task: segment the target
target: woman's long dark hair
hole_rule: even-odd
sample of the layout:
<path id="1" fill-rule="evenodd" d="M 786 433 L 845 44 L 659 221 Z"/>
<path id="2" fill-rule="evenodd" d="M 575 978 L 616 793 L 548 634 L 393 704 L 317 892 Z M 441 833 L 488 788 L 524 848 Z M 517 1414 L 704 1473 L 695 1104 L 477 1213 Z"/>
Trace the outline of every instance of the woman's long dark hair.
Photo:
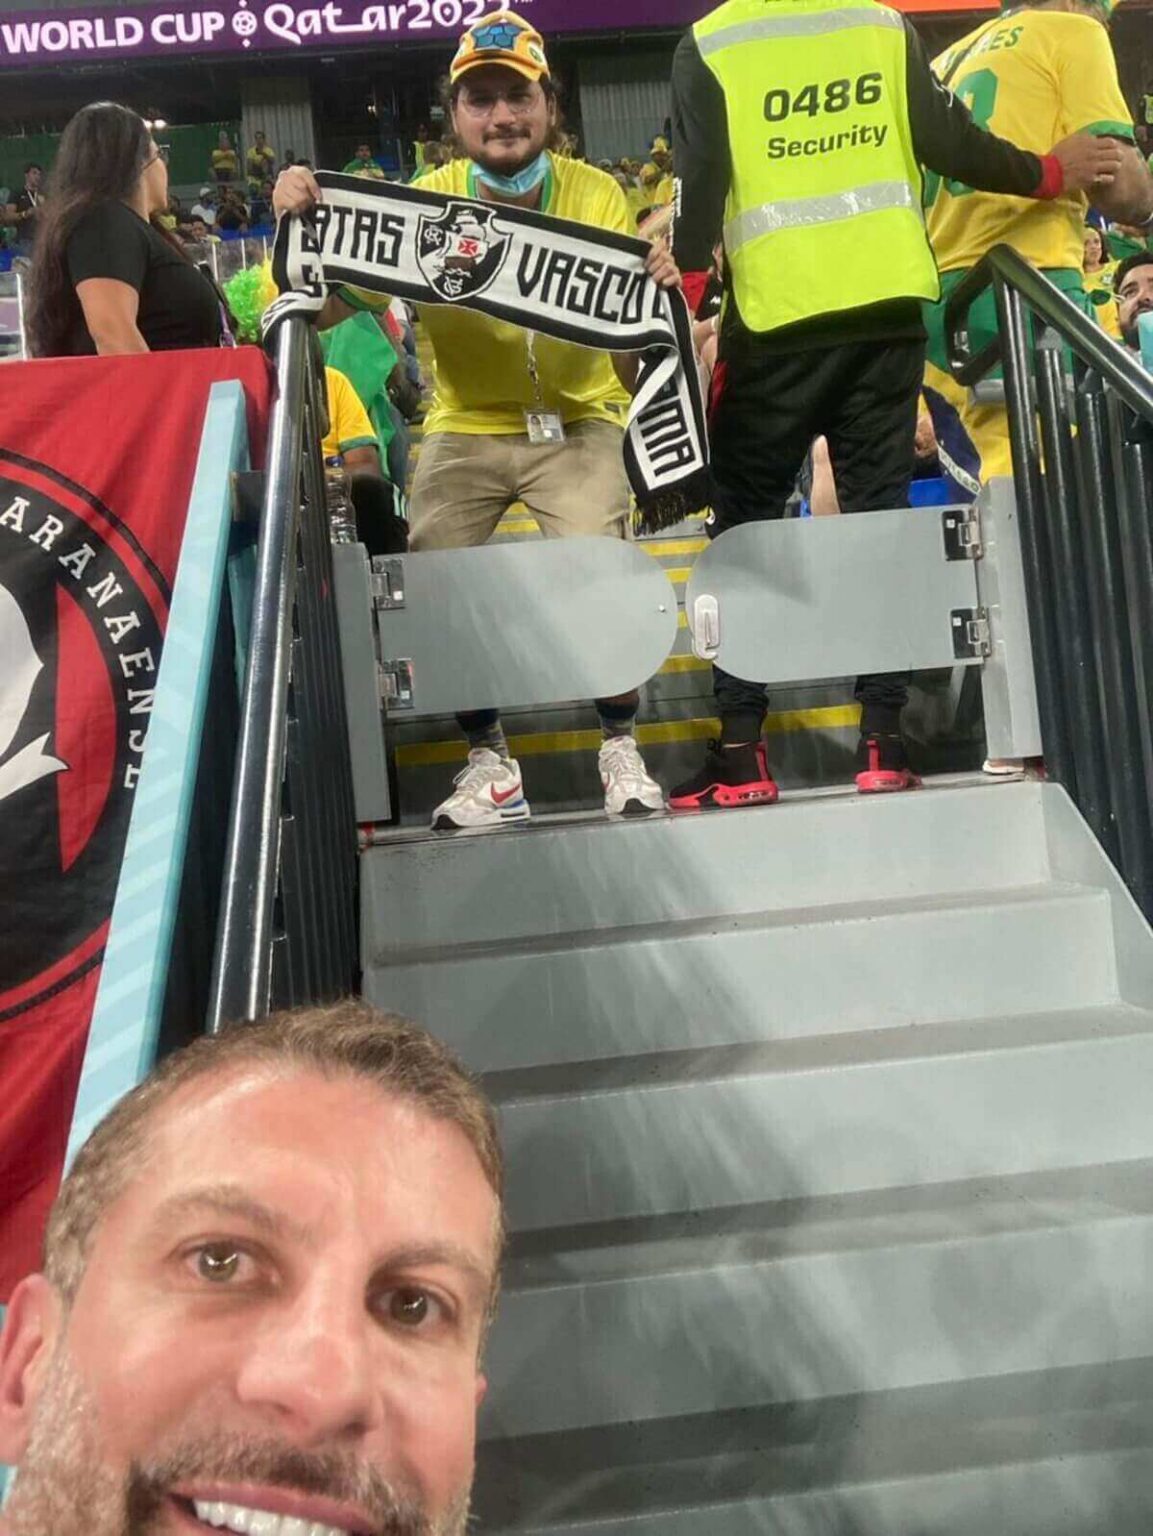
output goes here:
<path id="1" fill-rule="evenodd" d="M 41 207 L 32 255 L 33 263 L 27 325 L 32 355 L 43 357 L 65 354 L 83 314 L 68 271 L 66 252 L 69 239 L 82 218 L 96 205 L 110 201 L 130 201 L 152 152 L 151 131 L 133 110 L 110 101 L 87 105 L 72 118 L 62 134 L 48 193 Z"/>

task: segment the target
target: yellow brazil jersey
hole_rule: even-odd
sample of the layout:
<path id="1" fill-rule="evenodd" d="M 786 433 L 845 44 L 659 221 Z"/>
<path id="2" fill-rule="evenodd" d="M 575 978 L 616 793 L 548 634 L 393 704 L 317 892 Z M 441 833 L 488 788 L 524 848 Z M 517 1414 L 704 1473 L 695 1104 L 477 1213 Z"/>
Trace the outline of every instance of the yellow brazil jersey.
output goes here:
<path id="1" fill-rule="evenodd" d="M 425 433 L 443 431 L 476 434 L 524 434 L 525 412 L 537 405 L 529 366 L 528 333 L 520 327 L 455 307 L 424 305 L 419 312 L 434 351 L 435 386 L 433 403 L 424 424 Z M 559 411 L 565 423 L 602 418 L 624 426 L 629 398 L 617 379 L 609 354 L 535 334 L 532 344 L 545 409 Z M 540 208 L 548 214 L 624 234 L 635 233 L 621 188 L 610 175 L 586 164 L 549 154 L 550 167 Z M 471 162 L 455 160 L 422 176 L 420 188 L 453 195 L 479 196 Z"/>
<path id="2" fill-rule="evenodd" d="M 367 447 L 378 448 L 377 438 L 366 411 L 348 377 L 344 373 L 326 366 L 325 373 L 329 421 L 329 432 L 322 444 L 323 455 L 326 459 L 342 455 L 354 448 Z"/>
<path id="3" fill-rule="evenodd" d="M 1114 278 L 1117 264 L 1107 265 L 1096 272 L 1084 274 L 1084 289 L 1092 298 L 1098 323 L 1112 336 L 1118 340 L 1122 339 L 1116 300 L 1114 296 Z"/>
<path id="4" fill-rule="evenodd" d="M 1132 119 L 1119 83 L 1115 59 L 1107 30 L 1093 18 L 1079 14 L 1023 9 L 1007 13 L 976 29 L 934 61 L 935 72 L 967 105 L 982 127 L 1042 155 L 1065 136 L 1082 131 L 1134 140 Z M 1041 269 L 1081 269 L 1087 200 L 1080 193 L 1046 202 L 974 191 L 963 185 L 928 173 L 925 186 L 928 229 L 939 268 L 944 272 L 973 267 L 994 244 L 1006 242 Z"/>

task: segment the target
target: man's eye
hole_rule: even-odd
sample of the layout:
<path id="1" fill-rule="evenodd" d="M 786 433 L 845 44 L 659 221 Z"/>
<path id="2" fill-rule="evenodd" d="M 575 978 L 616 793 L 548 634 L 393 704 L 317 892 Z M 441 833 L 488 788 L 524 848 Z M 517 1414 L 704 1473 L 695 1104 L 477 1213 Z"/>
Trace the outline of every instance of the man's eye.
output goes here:
<path id="1" fill-rule="evenodd" d="M 407 1328 L 415 1329 L 424 1325 L 430 1318 L 434 1318 L 440 1309 L 439 1304 L 428 1292 L 416 1287 L 399 1287 L 388 1292 L 384 1298 L 384 1309 L 391 1321 Z"/>
<path id="2" fill-rule="evenodd" d="M 241 1272 L 244 1261 L 248 1256 L 234 1244 L 222 1242 L 203 1244 L 190 1255 L 198 1276 L 207 1281 L 218 1284 L 231 1281 Z"/>

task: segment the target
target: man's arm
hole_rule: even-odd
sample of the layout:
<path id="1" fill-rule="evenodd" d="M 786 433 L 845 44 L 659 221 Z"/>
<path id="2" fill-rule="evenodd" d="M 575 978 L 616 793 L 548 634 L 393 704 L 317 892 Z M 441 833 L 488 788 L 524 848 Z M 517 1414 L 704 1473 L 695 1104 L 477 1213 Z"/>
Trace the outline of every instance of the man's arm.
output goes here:
<path id="1" fill-rule="evenodd" d="M 1104 28 L 1087 18 L 1068 18 L 1062 30 L 1066 40 L 1055 61 L 1062 105 L 1061 125 L 1064 132 L 1080 131 L 1111 141 L 1121 157 L 1113 182 L 1090 190 L 1090 202 L 1112 220 L 1135 225 L 1145 224 L 1153 213 L 1153 181 L 1135 142 L 1136 135 L 1129 106 L 1119 80 L 1113 45 Z"/>
<path id="2" fill-rule="evenodd" d="M 731 175 L 731 157 L 723 90 L 701 57 L 694 35 L 690 32 L 683 37 L 675 53 L 672 71 L 672 117 L 677 193 L 673 238 L 674 254 L 683 273 L 686 298 L 694 315 L 704 293 L 714 247 L 720 238 Z"/>
<path id="3" fill-rule="evenodd" d="M 361 475 L 381 476 L 381 465 L 378 447 L 363 445 L 343 448 L 342 453 L 345 468 L 350 476 Z"/>
<path id="4" fill-rule="evenodd" d="M 1137 226 L 1147 226 L 1153 219 L 1153 175 L 1136 146 L 1122 143 L 1118 146 L 1122 157 L 1121 166 L 1112 183 L 1094 189 L 1091 195 L 1092 204 L 1110 220 Z"/>
<path id="5" fill-rule="evenodd" d="M 978 190 L 1045 199 L 1092 188 L 1095 200 L 1101 189 L 1111 183 L 1121 160 L 1119 148 L 1112 141 L 1082 133 L 1066 138 L 1042 158 L 978 127 L 964 103 L 936 79 L 920 38 L 906 19 L 908 105 L 915 153 L 924 166 Z"/>

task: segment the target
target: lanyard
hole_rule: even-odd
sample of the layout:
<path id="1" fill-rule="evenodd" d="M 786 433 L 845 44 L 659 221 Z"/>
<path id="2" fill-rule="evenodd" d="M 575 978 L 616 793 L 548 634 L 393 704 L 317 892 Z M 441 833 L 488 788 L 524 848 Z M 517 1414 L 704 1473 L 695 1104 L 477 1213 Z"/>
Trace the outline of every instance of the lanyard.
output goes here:
<path id="1" fill-rule="evenodd" d="M 545 405 L 535 350 L 535 333 L 527 328 L 525 332 L 526 344 L 526 356 L 528 372 L 533 388 L 535 404 L 542 409 Z"/>

